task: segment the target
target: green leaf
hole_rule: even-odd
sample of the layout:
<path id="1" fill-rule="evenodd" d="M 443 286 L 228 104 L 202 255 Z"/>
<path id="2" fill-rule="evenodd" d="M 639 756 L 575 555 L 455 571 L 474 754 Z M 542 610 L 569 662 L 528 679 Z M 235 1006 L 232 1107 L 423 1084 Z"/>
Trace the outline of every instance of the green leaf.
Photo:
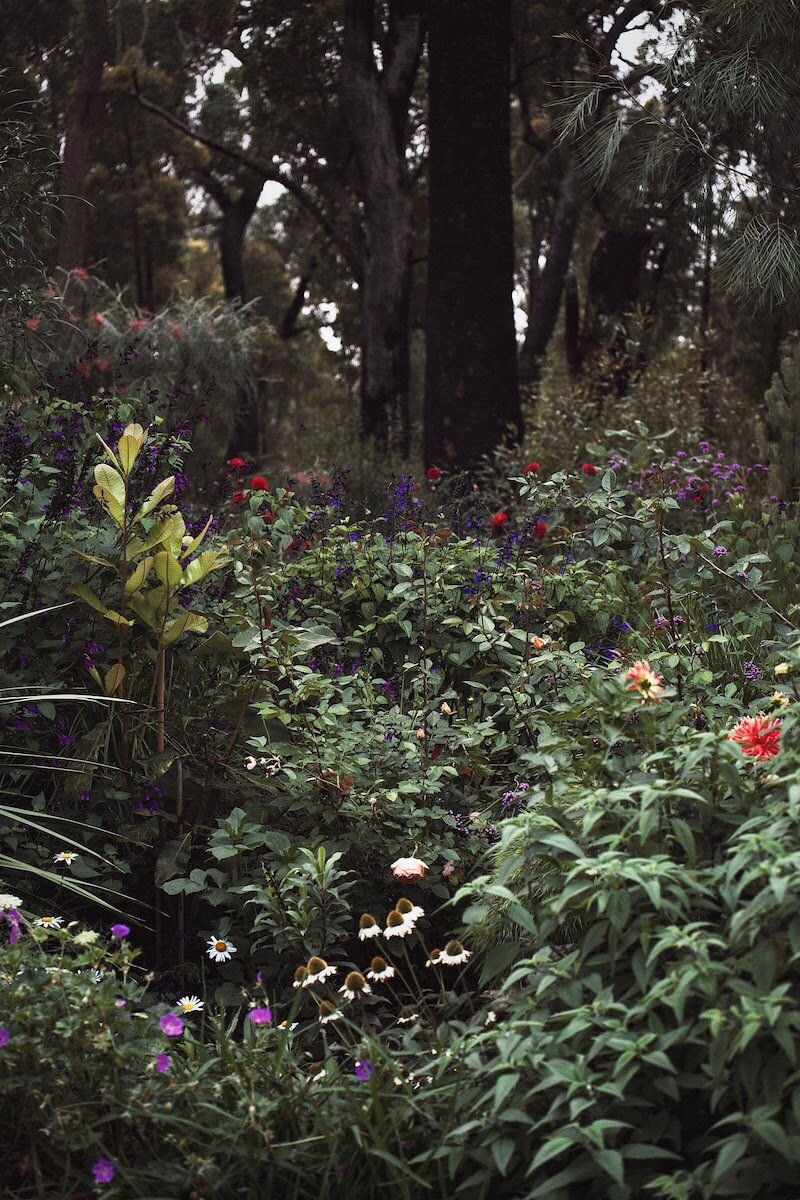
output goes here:
<path id="1" fill-rule="evenodd" d="M 140 424 L 134 423 L 126 427 L 118 442 L 117 451 L 123 472 L 126 476 L 130 474 L 137 457 L 146 438 L 146 433 Z"/>
<path id="2" fill-rule="evenodd" d="M 174 492 L 175 476 L 169 476 L 158 484 L 143 503 L 137 512 L 133 519 L 134 523 L 139 522 L 161 503 L 165 498 Z"/>
<path id="3" fill-rule="evenodd" d="M 165 645 L 169 645 L 176 641 L 186 631 L 205 633 L 208 627 L 208 620 L 203 616 L 190 612 L 184 612 L 167 625 L 164 635 L 163 641 Z"/>
<path id="4" fill-rule="evenodd" d="M 516 1147 L 513 1139 L 502 1137 L 500 1138 L 494 1138 L 491 1142 L 491 1153 L 496 1167 L 500 1175 L 505 1176 Z"/>
<path id="5" fill-rule="evenodd" d="M 183 581 L 183 571 L 180 563 L 176 557 L 168 551 L 164 550 L 156 553 L 153 559 L 154 568 L 157 576 L 165 588 L 170 591 L 176 590 Z"/>
<path id="6" fill-rule="evenodd" d="M 185 582 L 190 585 L 198 582 L 212 571 L 222 566 L 225 560 L 225 555 L 220 551 L 209 549 L 187 564 L 184 569 Z"/>

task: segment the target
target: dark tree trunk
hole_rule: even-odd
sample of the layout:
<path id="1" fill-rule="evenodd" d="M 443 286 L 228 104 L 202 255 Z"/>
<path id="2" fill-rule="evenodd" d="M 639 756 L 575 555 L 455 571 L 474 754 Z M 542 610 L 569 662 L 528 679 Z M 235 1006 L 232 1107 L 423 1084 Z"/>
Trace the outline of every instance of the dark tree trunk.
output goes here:
<path id="1" fill-rule="evenodd" d="M 244 243 L 247 227 L 256 209 L 265 181 L 264 177 L 251 174 L 240 185 L 239 194 L 234 198 L 227 192 L 223 201 L 217 197 L 222 213 L 219 234 L 221 264 L 226 298 L 244 300 L 246 296 L 246 289 L 243 259 Z"/>
<path id="2" fill-rule="evenodd" d="M 342 110 L 352 139 L 359 174 L 364 236 L 360 291 L 361 313 L 361 437 L 383 449 L 390 444 L 402 454 L 407 453 L 409 433 L 409 341 L 412 253 L 411 203 L 405 155 L 407 113 L 422 46 L 421 0 L 391 0 L 383 66 L 379 70 L 373 50 L 375 0 L 346 0 L 341 79 Z"/>
<path id="3" fill-rule="evenodd" d="M 66 131 L 59 183 L 62 215 L 57 252 L 57 265 L 68 271 L 84 264 L 88 207 L 84 195 L 88 159 L 101 107 L 101 88 L 103 67 L 109 52 L 109 38 L 107 0 L 84 0 L 83 49 Z"/>
<path id="4" fill-rule="evenodd" d="M 429 240 L 426 330 L 425 462 L 469 467 L 494 450 L 511 428 L 515 436 L 521 435 L 513 303 L 514 268 L 509 113 L 511 33 L 509 0 L 439 0 L 431 6 L 429 41 Z"/>
<path id="5" fill-rule="evenodd" d="M 520 383 L 534 387 L 538 381 L 542 358 L 551 339 L 557 321 L 565 281 L 570 265 L 575 234 L 582 203 L 574 160 L 569 160 L 561 178 L 549 228 L 546 264 L 532 280 L 533 285 L 529 299 L 529 319 L 519 363 Z"/>

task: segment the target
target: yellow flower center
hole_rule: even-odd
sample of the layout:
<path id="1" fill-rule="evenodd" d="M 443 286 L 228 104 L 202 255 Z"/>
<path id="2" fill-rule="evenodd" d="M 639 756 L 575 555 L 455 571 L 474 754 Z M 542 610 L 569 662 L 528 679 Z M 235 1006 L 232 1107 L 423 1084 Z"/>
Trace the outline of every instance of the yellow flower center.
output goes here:
<path id="1" fill-rule="evenodd" d="M 224 941 L 216 941 L 215 944 L 215 949 L 219 952 L 224 952 L 227 948 L 227 943 Z"/>

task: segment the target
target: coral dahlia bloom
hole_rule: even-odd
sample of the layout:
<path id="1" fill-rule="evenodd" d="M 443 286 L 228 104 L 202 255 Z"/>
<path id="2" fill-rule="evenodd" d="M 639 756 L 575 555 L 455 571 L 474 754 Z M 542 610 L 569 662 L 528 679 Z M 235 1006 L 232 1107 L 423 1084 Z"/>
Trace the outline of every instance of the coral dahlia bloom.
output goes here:
<path id="1" fill-rule="evenodd" d="M 626 674 L 626 690 L 637 692 L 643 704 L 649 703 L 658 704 L 663 692 L 663 678 L 651 670 L 649 662 L 641 660 L 635 663 Z"/>
<path id="2" fill-rule="evenodd" d="M 728 739 L 737 743 L 745 756 L 751 757 L 759 761 L 764 761 L 777 755 L 780 749 L 780 720 L 766 714 L 760 714 L 753 717 L 744 717 L 740 719 L 729 734 Z"/>
<path id="3" fill-rule="evenodd" d="M 408 857 L 406 858 L 399 858 L 391 864 L 391 868 L 393 875 L 396 879 L 416 882 L 423 878 L 429 868 L 421 859 L 414 857 Z"/>

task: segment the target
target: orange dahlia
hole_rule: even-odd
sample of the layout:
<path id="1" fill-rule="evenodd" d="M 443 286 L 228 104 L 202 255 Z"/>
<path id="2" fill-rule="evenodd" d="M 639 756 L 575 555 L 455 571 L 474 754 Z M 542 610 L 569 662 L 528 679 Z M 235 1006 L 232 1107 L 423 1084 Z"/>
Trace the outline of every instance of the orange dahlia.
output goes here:
<path id="1" fill-rule="evenodd" d="M 745 755 L 761 762 L 777 755 L 780 749 L 780 721 L 767 714 L 760 714 L 753 717 L 744 717 L 740 719 L 729 734 L 728 739 L 737 743 Z"/>

